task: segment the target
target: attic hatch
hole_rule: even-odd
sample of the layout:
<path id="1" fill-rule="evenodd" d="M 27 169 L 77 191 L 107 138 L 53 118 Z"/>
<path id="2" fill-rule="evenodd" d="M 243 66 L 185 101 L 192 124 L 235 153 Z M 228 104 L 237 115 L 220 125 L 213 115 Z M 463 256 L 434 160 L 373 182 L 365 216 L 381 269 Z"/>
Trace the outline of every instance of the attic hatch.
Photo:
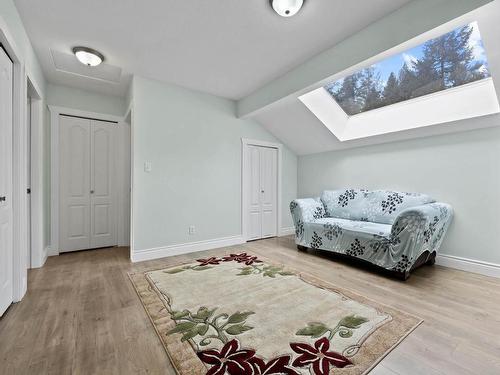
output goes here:
<path id="1" fill-rule="evenodd" d="M 438 34 L 435 30 L 417 38 L 420 42 L 411 48 L 404 49 L 396 47 L 397 53 L 383 53 L 384 58 L 375 63 L 354 72 L 302 96 L 298 98 L 342 141 L 475 117 L 500 112 L 497 96 L 490 73 L 486 53 L 477 22 L 473 22 L 454 29 L 444 34 Z"/>

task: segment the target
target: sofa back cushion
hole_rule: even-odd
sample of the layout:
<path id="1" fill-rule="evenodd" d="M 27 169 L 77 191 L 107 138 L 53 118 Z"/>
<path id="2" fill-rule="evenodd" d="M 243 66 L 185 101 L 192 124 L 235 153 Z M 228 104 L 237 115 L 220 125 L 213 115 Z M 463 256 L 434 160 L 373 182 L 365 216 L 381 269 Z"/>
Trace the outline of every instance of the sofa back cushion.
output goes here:
<path id="1" fill-rule="evenodd" d="M 427 195 L 418 193 L 410 193 L 381 190 L 346 189 L 342 190 L 324 191 L 321 197 L 323 203 L 328 217 L 333 217 L 354 220 L 366 221 L 392 225 L 400 212 L 405 209 L 412 207 L 435 202 L 436 201 Z"/>

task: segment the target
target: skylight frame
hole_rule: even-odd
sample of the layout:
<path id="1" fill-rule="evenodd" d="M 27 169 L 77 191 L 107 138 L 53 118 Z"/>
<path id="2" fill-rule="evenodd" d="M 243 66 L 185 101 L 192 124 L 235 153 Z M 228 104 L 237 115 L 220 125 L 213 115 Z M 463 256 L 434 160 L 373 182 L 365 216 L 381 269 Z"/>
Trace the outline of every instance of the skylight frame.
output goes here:
<path id="1" fill-rule="evenodd" d="M 428 31 L 364 60 L 341 71 L 303 91 L 298 98 L 307 108 L 340 142 L 344 142 L 379 136 L 389 139 L 397 137 L 395 133 L 408 131 L 412 130 L 410 137 L 425 134 L 431 135 L 437 133 L 455 131 L 448 127 L 449 122 L 459 131 L 478 127 L 478 121 L 470 122 L 460 121 L 500 114 L 500 105 L 498 101 L 500 94 L 496 88 L 500 88 L 500 79 L 495 78 L 498 74 L 496 66 L 500 66 L 500 56 L 496 53 L 498 49 L 494 43 L 496 39 L 496 35 L 493 31 L 490 18 L 476 12 L 465 15 Z M 482 31 L 481 36 L 485 50 L 489 50 L 488 46 L 493 44 L 492 53 L 488 57 L 490 72 L 490 77 L 464 85 L 433 93 L 350 116 L 346 113 L 323 87 L 329 83 L 339 79 L 387 58 L 399 54 L 460 27 L 475 22 L 480 26 Z M 440 96 L 449 101 L 451 105 L 457 108 L 456 112 L 441 113 L 441 118 L 437 120 L 433 118 L 415 121 L 411 121 L 412 116 L 423 117 L 415 110 L 420 102 L 429 102 L 424 111 L 430 112 L 443 109 L 443 105 L 437 105 L 436 101 Z M 461 106 L 453 102 L 454 94 L 466 94 L 476 90 L 481 90 L 477 97 L 468 98 L 480 103 L 476 109 L 473 102 L 462 100 Z M 375 120 L 379 117 L 383 117 L 386 121 L 382 124 Z M 401 109 L 398 115 L 391 117 L 395 109 Z M 490 124 L 486 122 L 481 120 L 480 124 Z M 434 128 L 427 130 L 423 128 Z M 483 127 L 489 125 L 479 125 Z"/>
<path id="2" fill-rule="evenodd" d="M 460 24 L 454 24 L 454 27 L 443 29 L 445 25 L 399 45 L 374 57 L 354 66 L 340 74 L 338 74 L 322 84 L 322 88 L 331 98 L 332 102 L 340 108 L 347 118 L 358 116 L 375 111 L 380 111 L 392 106 L 413 101 L 420 98 L 441 93 L 445 93 L 458 87 L 467 86 L 474 83 L 491 78 L 491 72 L 489 68 L 490 63 L 486 53 L 486 49 L 484 46 L 483 37 L 479 29 L 478 21 L 474 20 L 469 22 L 464 22 Z M 476 39 L 480 44 L 479 48 L 483 49 L 483 63 L 480 67 L 485 67 L 487 73 L 485 77 L 469 82 L 455 86 L 447 87 L 443 89 L 385 105 L 351 114 L 341 105 L 327 87 L 333 84 L 338 83 L 356 74 L 359 74 L 366 70 L 374 67 L 397 57 L 402 56 L 417 48 L 422 48 L 427 43 L 452 33 L 466 26 L 472 26 L 480 39 Z M 401 69 L 406 65 L 404 64 L 399 68 Z M 430 34 L 427 38 L 423 36 Z M 385 86 L 379 91 L 382 92 Z M 392 73 L 398 73 L 397 70 Z M 440 32 L 436 30 L 444 30 Z M 480 61 L 476 59 L 472 61 Z"/>

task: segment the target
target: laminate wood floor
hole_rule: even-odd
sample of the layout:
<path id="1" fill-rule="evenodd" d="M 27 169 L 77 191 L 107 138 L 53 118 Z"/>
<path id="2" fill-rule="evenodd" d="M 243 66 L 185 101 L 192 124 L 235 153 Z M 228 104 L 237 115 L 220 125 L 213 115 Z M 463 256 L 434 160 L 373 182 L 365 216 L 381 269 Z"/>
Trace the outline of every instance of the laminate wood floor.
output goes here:
<path id="1" fill-rule="evenodd" d="M 175 374 L 155 332 L 128 278 L 127 273 L 166 266 L 201 257 L 201 252 L 134 264 L 128 260 L 128 248 L 111 248 L 71 253 L 49 258 L 43 268 L 30 271 L 28 292 L 23 301 L 12 306 L 0 321 L 0 374 L 82 374 L 86 375 L 105 374 Z M 500 374 L 500 280 L 437 266 L 419 268 L 406 283 L 388 278 L 380 274 L 345 263 L 318 252 L 298 252 L 290 237 L 248 243 L 243 245 L 203 252 L 203 257 L 237 251 L 245 251 L 266 257 L 312 274 L 339 286 L 421 317 L 426 320 L 378 365 L 370 374 L 423 374 L 427 375 L 442 374 Z"/>

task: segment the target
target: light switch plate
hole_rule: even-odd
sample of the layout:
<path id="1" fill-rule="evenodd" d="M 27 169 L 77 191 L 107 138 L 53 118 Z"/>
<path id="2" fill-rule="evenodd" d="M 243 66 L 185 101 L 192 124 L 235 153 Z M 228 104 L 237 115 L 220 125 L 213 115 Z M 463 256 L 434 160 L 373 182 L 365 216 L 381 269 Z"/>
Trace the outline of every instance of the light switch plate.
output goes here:
<path id="1" fill-rule="evenodd" d="M 152 163 L 150 162 L 145 162 L 144 165 L 144 171 L 148 173 L 152 171 Z"/>

